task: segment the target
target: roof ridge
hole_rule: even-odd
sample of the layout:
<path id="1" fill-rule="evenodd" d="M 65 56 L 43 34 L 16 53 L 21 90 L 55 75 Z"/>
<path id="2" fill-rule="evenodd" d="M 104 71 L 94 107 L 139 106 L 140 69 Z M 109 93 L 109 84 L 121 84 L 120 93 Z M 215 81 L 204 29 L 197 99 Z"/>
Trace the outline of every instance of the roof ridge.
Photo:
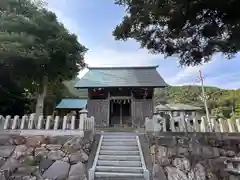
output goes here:
<path id="1" fill-rule="evenodd" d="M 155 68 L 155 69 L 159 67 L 159 65 L 155 65 L 153 66 L 121 66 L 107 67 L 108 66 L 104 67 L 88 67 L 88 69 L 142 69 L 151 68 Z"/>

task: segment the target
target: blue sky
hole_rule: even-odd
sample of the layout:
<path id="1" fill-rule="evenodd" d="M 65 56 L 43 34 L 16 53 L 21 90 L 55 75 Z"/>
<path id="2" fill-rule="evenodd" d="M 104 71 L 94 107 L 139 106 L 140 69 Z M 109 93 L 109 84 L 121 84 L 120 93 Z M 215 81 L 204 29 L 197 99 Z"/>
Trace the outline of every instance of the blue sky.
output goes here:
<path id="1" fill-rule="evenodd" d="M 153 65 L 159 65 L 158 71 L 163 78 L 171 85 L 199 84 L 198 77 L 198 71 L 201 69 L 205 78 L 204 79 L 206 85 L 215 86 L 228 89 L 233 88 L 240 88 L 240 55 L 238 55 L 233 59 L 229 60 L 218 54 L 213 57 L 211 63 L 203 64 L 202 66 L 194 67 L 179 67 L 178 59 L 174 58 L 170 58 L 164 59 L 163 55 L 150 55 L 147 50 L 141 49 L 138 43 L 132 40 L 126 41 L 128 42 L 115 41 L 112 32 L 115 26 L 120 23 L 124 13 L 124 9 L 121 7 L 114 4 L 114 0 L 48 0 L 47 7 L 51 11 L 55 12 L 60 22 L 62 22 L 69 31 L 76 34 L 80 43 L 86 46 L 89 50 L 86 55 L 85 60 L 90 66 L 130 66 Z"/>

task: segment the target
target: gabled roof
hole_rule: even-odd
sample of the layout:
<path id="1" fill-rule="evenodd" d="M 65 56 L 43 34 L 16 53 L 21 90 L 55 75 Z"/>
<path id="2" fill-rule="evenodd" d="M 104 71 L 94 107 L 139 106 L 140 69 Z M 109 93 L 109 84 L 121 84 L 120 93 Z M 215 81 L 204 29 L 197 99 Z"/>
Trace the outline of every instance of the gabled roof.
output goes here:
<path id="1" fill-rule="evenodd" d="M 78 88 L 87 88 L 108 87 L 164 87 L 168 86 L 161 76 L 159 74 L 156 69 L 158 66 L 146 66 L 144 67 L 95 67 L 89 68 L 89 71 L 76 83 L 75 87 Z"/>
<path id="2" fill-rule="evenodd" d="M 71 99 L 65 98 L 67 99 L 62 99 L 60 103 L 57 105 L 56 109 L 80 109 L 86 107 L 87 103 L 87 99 Z"/>
<path id="3" fill-rule="evenodd" d="M 165 104 L 173 110 L 201 110 L 202 108 L 191 105 L 178 103 L 176 104 Z"/>
<path id="4" fill-rule="evenodd" d="M 157 104 L 156 108 L 155 106 L 156 110 L 163 111 L 169 111 L 172 109 L 166 105 L 159 104 L 158 106 Z"/>
<path id="5" fill-rule="evenodd" d="M 163 111 L 170 111 L 177 110 L 175 111 L 184 110 L 201 110 L 202 108 L 186 104 L 177 103 L 175 104 L 167 104 L 163 105 L 161 104 L 156 106 L 156 110 Z"/>

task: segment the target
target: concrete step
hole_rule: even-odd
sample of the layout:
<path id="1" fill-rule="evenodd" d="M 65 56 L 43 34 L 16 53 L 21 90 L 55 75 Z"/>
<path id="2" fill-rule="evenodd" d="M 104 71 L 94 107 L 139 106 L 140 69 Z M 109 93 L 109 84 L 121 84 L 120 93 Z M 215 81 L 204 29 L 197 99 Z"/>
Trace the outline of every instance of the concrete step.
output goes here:
<path id="1" fill-rule="evenodd" d="M 136 137 L 134 136 L 122 136 L 124 135 L 118 136 L 112 136 L 108 135 L 110 136 L 104 136 L 104 139 L 127 139 L 136 140 Z"/>
<path id="2" fill-rule="evenodd" d="M 139 151 L 138 150 L 134 151 L 130 151 L 124 150 L 126 151 L 114 150 L 101 150 L 100 153 L 100 155 L 139 155 Z"/>
<path id="3" fill-rule="evenodd" d="M 143 173 L 143 168 L 141 167 L 129 167 L 113 166 L 96 166 L 96 171 L 101 172 L 124 172 L 129 173 L 127 172 L 132 173 Z"/>
<path id="4" fill-rule="evenodd" d="M 95 177 L 130 177 L 128 178 L 135 177 L 143 177 L 143 174 L 141 173 L 125 173 L 109 172 L 95 172 Z"/>
<path id="5" fill-rule="evenodd" d="M 103 142 L 136 142 L 136 141 L 135 137 L 134 139 L 116 139 L 106 138 L 108 139 L 103 138 Z"/>
<path id="6" fill-rule="evenodd" d="M 137 142 L 136 141 L 134 142 L 117 142 L 119 141 L 111 142 L 107 142 L 103 141 L 102 144 L 104 146 L 137 146 Z"/>
<path id="7" fill-rule="evenodd" d="M 140 156 L 133 156 L 119 155 L 100 155 L 99 158 L 101 160 L 116 160 L 120 161 L 118 160 L 132 161 L 132 160 L 135 161 L 139 161 L 141 160 Z"/>
<path id="8" fill-rule="evenodd" d="M 109 160 L 98 160 L 97 163 L 98 166 L 127 166 L 136 167 L 140 167 L 142 165 L 141 162 L 142 161 L 115 161 L 111 160 L 113 161 Z"/>
<path id="9" fill-rule="evenodd" d="M 127 177 L 95 177 L 94 180 L 130 180 L 128 179 L 133 180 L 146 180 L 142 177 L 129 177 L 131 178 Z"/>
<path id="10" fill-rule="evenodd" d="M 101 150 L 99 151 L 104 150 L 123 150 L 130 151 L 134 151 L 138 150 L 138 146 L 101 146 Z"/>

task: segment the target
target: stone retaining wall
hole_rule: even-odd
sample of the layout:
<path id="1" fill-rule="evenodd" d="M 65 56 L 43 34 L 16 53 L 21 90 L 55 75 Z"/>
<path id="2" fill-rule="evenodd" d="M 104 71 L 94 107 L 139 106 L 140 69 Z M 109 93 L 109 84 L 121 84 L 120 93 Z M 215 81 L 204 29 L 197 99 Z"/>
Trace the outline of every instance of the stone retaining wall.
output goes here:
<path id="1" fill-rule="evenodd" d="M 240 180 L 240 147 L 239 148 L 240 140 L 240 136 L 236 136 L 235 138 L 228 139 L 227 137 L 209 136 L 205 136 L 204 133 L 195 135 L 187 136 L 184 134 L 177 136 L 162 133 L 156 136 L 149 133 L 147 136 L 149 140 L 151 156 L 152 156 L 153 168 L 153 179 L 156 180 Z M 233 168 L 228 170 L 228 163 L 231 164 L 230 168 Z M 234 168 L 239 170 L 236 170 L 234 174 Z"/>
<path id="2" fill-rule="evenodd" d="M 42 136 L 44 135 L 32 136 L 9 135 L 5 134 L 0 136 L 0 180 L 42 180 L 46 179 L 51 180 L 87 180 L 86 171 L 85 166 L 88 161 L 88 157 L 90 153 L 93 140 L 93 134 L 90 130 L 89 132 L 85 132 L 85 136 Z"/>

